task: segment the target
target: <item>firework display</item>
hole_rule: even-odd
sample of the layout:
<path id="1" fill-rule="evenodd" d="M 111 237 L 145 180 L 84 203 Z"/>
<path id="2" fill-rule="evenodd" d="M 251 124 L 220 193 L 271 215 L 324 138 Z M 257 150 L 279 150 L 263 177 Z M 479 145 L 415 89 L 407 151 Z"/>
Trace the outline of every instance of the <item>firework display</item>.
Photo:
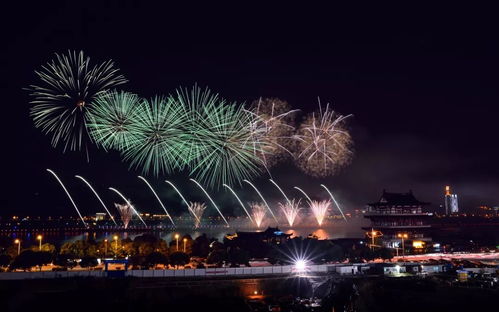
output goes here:
<path id="1" fill-rule="evenodd" d="M 51 136 L 53 146 L 64 144 L 64 150 L 87 150 L 87 142 L 94 142 L 105 150 L 117 150 L 132 169 L 156 176 L 170 175 L 185 170 L 201 184 L 213 189 L 237 185 L 241 186 L 242 182 L 257 177 L 274 165 L 292 155 L 297 166 L 306 173 L 318 177 L 331 176 L 351 161 L 352 153 L 352 140 L 345 123 L 348 116 L 339 115 L 327 106 L 307 116 L 296 130 L 294 121 L 297 110 L 292 110 L 287 102 L 274 98 L 266 98 L 255 101 L 247 108 L 235 102 L 229 102 L 207 88 L 202 89 L 196 85 L 189 89 L 177 89 L 175 94 L 144 99 L 133 93 L 113 89 L 127 81 L 110 60 L 93 66 L 84 54 L 70 51 L 66 54 L 56 54 L 56 58 L 35 72 L 41 82 L 28 88 L 32 101 L 31 115 L 36 126 Z M 269 206 L 265 203 L 273 218 L 278 221 Z"/>
<path id="2" fill-rule="evenodd" d="M 294 223 L 300 209 L 300 205 L 301 199 L 299 200 L 291 199 L 293 200 L 290 200 L 284 204 L 283 204 L 279 202 L 278 204 L 280 208 L 283 212 L 288 222 L 289 226 L 293 226 Z"/>
<path id="3" fill-rule="evenodd" d="M 125 160 L 129 162 L 131 167 L 134 167 L 146 173 L 151 173 L 156 176 L 160 174 L 170 174 L 176 169 L 183 168 L 184 161 L 186 160 L 186 142 L 185 119 L 186 115 L 183 106 L 177 104 L 170 99 L 160 96 L 156 96 L 149 100 L 143 100 L 138 107 L 136 117 L 132 122 L 130 126 L 131 130 L 129 137 L 130 146 L 122 151 Z"/>
<path id="4" fill-rule="evenodd" d="M 125 229 L 127 229 L 130 221 L 131 221 L 134 212 L 131 206 L 127 204 L 121 205 L 123 204 L 114 203 L 114 204 L 117 209 L 119 213 Z"/>
<path id="5" fill-rule="evenodd" d="M 255 147 L 254 153 L 258 156 L 265 167 L 269 168 L 286 158 L 286 156 L 292 155 L 291 148 L 293 144 L 293 136 L 295 131 L 294 122 L 294 113 L 299 110 L 292 110 L 287 102 L 281 100 L 276 98 L 265 98 L 253 102 L 248 110 L 254 117 L 251 126 L 253 130 Z"/>
<path id="6" fill-rule="evenodd" d="M 316 219 L 319 226 L 321 226 L 329 208 L 331 204 L 331 201 L 327 200 L 317 201 L 314 200 L 309 202 L 309 206 Z"/>
<path id="7" fill-rule="evenodd" d="M 315 112 L 308 116 L 300 126 L 295 137 L 297 141 L 296 148 L 296 164 L 301 170 L 310 175 L 317 177 L 323 177 L 335 174 L 339 169 L 349 163 L 353 154 L 351 150 L 352 142 L 351 136 L 345 126 L 345 121 L 350 115 L 346 116 L 340 115 L 330 109 L 328 104 L 324 110 L 321 108 L 318 113 Z"/>
<path id="8" fill-rule="evenodd" d="M 190 90 L 178 90 L 174 101 L 180 106 L 189 107 L 189 120 L 186 124 L 186 141 L 189 141 L 188 149 L 190 154 L 189 161 L 189 166 L 191 173 L 204 184 L 214 187 L 218 187 L 225 183 L 230 185 L 239 184 L 243 179 L 254 177 L 260 173 L 260 160 L 254 153 L 255 148 L 259 150 L 258 144 L 252 141 L 253 131 L 250 126 L 253 116 L 236 103 L 228 103 L 216 94 L 212 94 L 208 89 L 202 90 L 197 85 Z"/>
<path id="9" fill-rule="evenodd" d="M 261 226 L 263 219 L 264 218 L 266 213 L 266 209 L 264 205 L 260 203 L 249 203 L 249 205 L 253 219 L 258 228 Z"/>
<path id="10" fill-rule="evenodd" d="M 131 144 L 130 140 L 133 129 L 132 124 L 137 122 L 139 107 L 141 100 L 138 95 L 132 93 L 114 90 L 103 93 L 95 99 L 94 104 L 88 108 L 88 120 L 87 125 L 89 133 L 96 144 L 106 149 L 110 149 L 123 150 L 129 148 Z"/>
<path id="11" fill-rule="evenodd" d="M 203 215 L 206 208 L 206 204 L 204 203 L 194 202 L 190 202 L 189 204 L 189 208 L 191 211 L 195 216 L 194 227 L 197 228 L 201 225 L 200 224 L 202 216 Z"/>
<path id="12" fill-rule="evenodd" d="M 92 106 L 95 98 L 107 90 L 125 83 L 126 79 L 118 71 L 111 60 L 93 66 L 90 62 L 90 58 L 85 56 L 83 52 L 69 51 L 67 54 L 56 54 L 54 59 L 35 72 L 39 80 L 36 84 L 31 85 L 28 89 L 30 93 L 32 106 L 30 114 L 34 121 L 36 127 L 40 128 L 45 133 L 51 136 L 51 141 L 53 146 L 63 145 L 64 150 L 79 150 L 86 149 L 89 139 L 86 126 L 88 109 Z"/>

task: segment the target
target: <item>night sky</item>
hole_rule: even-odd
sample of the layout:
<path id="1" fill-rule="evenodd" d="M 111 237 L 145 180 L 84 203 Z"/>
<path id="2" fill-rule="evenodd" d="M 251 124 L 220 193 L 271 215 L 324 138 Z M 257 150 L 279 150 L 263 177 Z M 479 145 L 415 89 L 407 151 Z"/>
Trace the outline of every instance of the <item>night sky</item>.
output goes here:
<path id="1" fill-rule="evenodd" d="M 353 114 L 350 125 L 355 143 L 355 158 L 339 175 L 323 179 L 310 178 L 288 163 L 272 169 L 272 176 L 292 196 L 299 196 L 291 189 L 297 184 L 316 198 L 328 198 L 318 185 L 323 182 L 331 188 L 348 211 L 365 207 L 365 203 L 377 200 L 383 189 L 396 192 L 412 189 L 418 199 L 432 203 L 431 210 L 438 210 L 443 201 L 443 187 L 449 183 L 458 195 L 462 209 L 470 211 L 481 204 L 498 205 L 499 176 L 497 136 L 499 45 L 495 28 L 486 24 L 487 18 L 439 18 L 436 24 L 420 16 L 398 15 L 397 19 L 369 18 L 359 15 L 347 22 L 339 22 L 339 12 L 323 17 L 311 12 L 297 12 L 291 15 L 265 8 L 234 8 L 232 12 L 217 11 L 212 14 L 201 8 L 150 7 L 126 1 L 119 5 L 105 1 L 96 6 L 78 7 L 62 2 L 29 4 L 24 3 L 5 11 L 1 22 L 3 46 L 0 50 L 2 75 L 2 190 L 0 215 L 23 214 L 73 214 L 73 209 L 59 185 L 44 169 L 51 168 L 58 173 L 84 212 L 88 214 L 101 210 L 92 194 L 74 175 L 79 174 L 90 180 L 108 204 L 118 200 L 106 187 L 113 186 L 124 192 L 141 211 L 162 212 L 149 191 L 116 153 L 92 150 L 90 164 L 81 153 L 65 153 L 51 147 L 49 138 L 35 128 L 29 116 L 29 97 L 23 89 L 36 80 L 33 71 L 52 58 L 54 52 L 64 52 L 70 49 L 83 50 L 95 61 L 113 60 L 130 82 L 122 88 L 146 97 L 173 92 L 178 86 L 207 86 L 228 100 L 250 102 L 260 97 L 278 97 L 306 113 L 318 108 L 317 97 L 343 114 Z M 179 199 L 162 180 L 176 181 L 189 200 L 205 200 L 184 174 L 150 179 L 167 205 L 180 214 Z M 271 202 L 283 199 L 263 175 L 256 183 Z M 212 191 L 227 213 L 236 204 L 228 193 Z M 245 186 L 240 192 L 245 201 L 258 200 L 255 193 Z"/>

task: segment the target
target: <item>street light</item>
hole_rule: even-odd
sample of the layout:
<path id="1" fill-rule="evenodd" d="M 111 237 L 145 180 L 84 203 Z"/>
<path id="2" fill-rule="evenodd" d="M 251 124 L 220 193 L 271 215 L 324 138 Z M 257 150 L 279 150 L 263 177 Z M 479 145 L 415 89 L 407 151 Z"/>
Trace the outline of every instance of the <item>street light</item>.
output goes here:
<path id="1" fill-rule="evenodd" d="M 179 249 L 179 234 L 175 234 L 176 244 L 176 251 L 180 250 Z"/>
<path id="2" fill-rule="evenodd" d="M 21 246 L 21 242 L 20 239 L 15 239 L 14 242 L 16 244 L 18 244 L 18 251 L 17 255 L 21 254 L 20 253 Z"/>
<path id="3" fill-rule="evenodd" d="M 38 235 L 37 238 L 38 241 L 39 239 L 39 251 L 41 251 L 42 247 L 42 237 L 43 239 L 42 235 Z"/>
<path id="4" fill-rule="evenodd" d="M 186 246 L 187 238 L 183 238 L 183 252 L 186 253 Z"/>
<path id="5" fill-rule="evenodd" d="M 372 231 L 367 232 L 366 235 L 371 238 L 371 250 L 374 250 L 375 244 L 375 238 L 377 237 L 381 237 L 382 235 L 382 233 L 373 229 L 370 230 Z"/>
<path id="6" fill-rule="evenodd" d="M 107 255 L 108 247 L 108 240 L 106 239 L 104 239 L 105 247 L 105 252 L 104 257 L 108 256 Z"/>
<path id="7" fill-rule="evenodd" d="M 398 236 L 396 237 L 401 238 L 402 244 L 402 257 L 404 260 L 405 255 L 405 251 L 404 240 L 408 238 L 409 237 L 407 233 L 400 233 L 396 235 Z"/>
<path id="8" fill-rule="evenodd" d="M 118 236 L 116 235 L 114 235 L 113 238 L 115 241 L 115 257 L 118 251 Z"/>

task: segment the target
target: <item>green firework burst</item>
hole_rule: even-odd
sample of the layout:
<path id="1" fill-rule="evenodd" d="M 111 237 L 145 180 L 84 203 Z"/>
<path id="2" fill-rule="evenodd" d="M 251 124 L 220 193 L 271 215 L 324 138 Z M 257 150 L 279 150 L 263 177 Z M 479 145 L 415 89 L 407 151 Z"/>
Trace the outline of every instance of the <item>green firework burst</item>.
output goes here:
<path id="1" fill-rule="evenodd" d="M 87 125 L 90 136 L 96 143 L 106 149 L 126 150 L 131 144 L 131 134 L 134 124 L 137 120 L 140 109 L 141 99 L 135 94 L 122 91 L 109 91 L 100 95 L 95 99 L 94 103 L 88 110 L 88 120 Z"/>
<path id="2" fill-rule="evenodd" d="M 130 162 L 130 166 L 140 169 L 145 173 L 151 173 L 157 176 L 161 173 L 170 173 L 175 169 L 179 169 L 183 168 L 187 149 L 188 135 L 184 129 L 187 117 L 185 107 L 180 105 L 168 98 L 161 96 L 157 96 L 149 100 L 143 100 L 139 106 L 136 117 L 130 126 L 129 146 L 122 151 L 125 160 Z"/>
<path id="3" fill-rule="evenodd" d="M 50 135 L 53 147 L 63 144 L 64 150 L 79 150 L 86 149 L 89 138 L 86 127 L 87 117 L 87 110 L 98 95 L 127 81 L 118 71 L 111 60 L 91 66 L 90 58 L 85 56 L 83 52 L 69 51 L 67 54 L 55 54 L 55 59 L 42 66 L 41 70 L 35 72 L 40 81 L 36 84 L 31 85 L 28 89 L 32 98 L 31 102 L 33 105 L 30 114 L 34 121 L 36 127 L 40 128 L 46 134 Z"/>
<path id="4" fill-rule="evenodd" d="M 240 184 L 243 179 L 252 178 L 261 172 L 260 160 L 255 153 L 255 145 L 253 141 L 253 130 L 251 126 L 253 116 L 244 110 L 242 106 L 235 103 L 228 103 L 223 99 L 219 98 L 217 94 L 212 94 L 207 88 L 203 91 L 195 85 L 191 91 L 185 90 L 178 90 L 175 101 L 189 110 L 189 119 L 186 124 L 189 142 L 187 149 L 189 156 L 189 167 L 191 174 L 204 183 L 212 187 L 216 187 L 225 183 L 231 185 Z"/>

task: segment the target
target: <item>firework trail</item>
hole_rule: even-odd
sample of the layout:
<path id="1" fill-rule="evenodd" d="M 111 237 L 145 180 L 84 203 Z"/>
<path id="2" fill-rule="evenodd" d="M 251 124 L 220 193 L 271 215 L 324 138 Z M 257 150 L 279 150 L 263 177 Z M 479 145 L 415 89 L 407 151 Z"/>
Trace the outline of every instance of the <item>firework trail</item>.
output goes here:
<path id="1" fill-rule="evenodd" d="M 333 195 L 327 187 L 323 184 L 320 185 L 326 190 L 337 207 L 341 214 L 343 218 L 346 222 L 348 222 L 341 208 L 338 203 L 335 199 Z"/>
<path id="2" fill-rule="evenodd" d="M 294 188 L 298 190 L 306 197 L 310 204 L 312 202 L 311 198 L 300 188 L 295 186 Z"/>
<path id="3" fill-rule="evenodd" d="M 286 155 L 292 155 L 290 148 L 293 142 L 293 135 L 295 130 L 293 113 L 299 110 L 291 110 L 287 102 L 272 98 L 266 99 L 260 99 L 252 103 L 248 111 L 253 117 L 251 124 L 253 131 L 253 136 L 254 152 L 261 160 L 263 165 L 267 169 L 284 159 Z"/>
<path id="4" fill-rule="evenodd" d="M 144 225 L 145 226 L 147 226 L 145 222 L 137 211 L 130 202 L 130 201 L 123 196 L 117 189 L 110 187 L 108 188 L 113 191 L 119 195 L 133 211 Z"/>
<path id="5" fill-rule="evenodd" d="M 167 210 L 157 194 L 153 188 L 145 178 L 141 176 L 138 176 L 138 178 L 144 181 L 150 189 L 158 201 L 165 212 L 167 216 L 170 220 L 172 223 L 174 227 L 175 225 L 175 224 L 171 216 Z"/>
<path id="6" fill-rule="evenodd" d="M 121 219 L 124 225 L 124 228 L 127 229 L 130 221 L 131 221 L 134 212 L 133 209 L 127 204 L 123 205 L 116 203 L 114 203 L 114 204 L 116 208 L 119 212 Z"/>
<path id="7" fill-rule="evenodd" d="M 196 220 L 196 222 L 200 223 L 200 221 L 196 214 L 191 210 L 190 205 L 186 200 L 179 190 L 177 188 L 173 183 L 167 180 L 164 181 L 169 184 L 177 193 L 181 198 L 183 202 L 187 207 L 189 212 L 191 212 L 195 218 Z"/>
<path id="8" fill-rule="evenodd" d="M 95 143 L 107 150 L 112 149 L 121 150 L 125 150 L 131 146 L 131 134 L 133 130 L 133 125 L 136 121 L 141 103 L 141 99 L 135 94 L 122 91 L 108 91 L 96 97 L 93 105 L 88 110 L 88 119 L 87 126 L 89 134 Z"/>
<path id="9" fill-rule="evenodd" d="M 262 204 L 258 203 L 249 203 L 249 205 L 251 209 L 253 218 L 258 228 L 259 228 L 261 224 L 266 213 L 266 209 Z"/>
<path id="10" fill-rule="evenodd" d="M 27 89 L 30 93 L 32 107 L 30 113 L 37 128 L 41 128 L 42 132 L 51 136 L 51 141 L 54 148 L 60 144 L 64 144 L 64 150 L 79 150 L 86 149 L 88 158 L 87 144 L 90 140 L 87 132 L 88 108 L 92 106 L 96 97 L 110 89 L 128 81 L 117 71 L 112 60 L 91 66 L 89 57 L 85 57 L 83 52 L 69 51 L 67 54 L 56 54 L 54 59 L 35 72 L 39 80 L 37 84 L 30 85 Z"/>
<path id="11" fill-rule="evenodd" d="M 295 199 L 292 200 L 287 202 L 286 204 L 278 203 L 279 206 L 283 212 L 288 222 L 289 226 L 293 226 L 295 220 L 298 215 L 298 213 L 300 209 L 300 204 L 301 200 L 295 201 Z"/>
<path id="12" fill-rule="evenodd" d="M 242 180 L 252 186 L 253 188 L 257 193 L 264 203 L 268 210 L 269 211 L 276 222 L 278 225 L 278 221 L 276 217 L 272 211 L 270 207 L 262 195 L 256 187 L 251 182 L 247 180 Z"/>
<path id="13" fill-rule="evenodd" d="M 191 178 L 190 180 L 196 184 L 204 193 L 208 198 L 214 207 L 215 207 L 219 214 L 222 218 L 228 227 L 229 225 L 229 224 L 216 204 L 210 196 L 202 186 L 195 180 Z"/>
<path id="14" fill-rule="evenodd" d="M 279 186 L 276 182 L 271 179 L 268 180 L 271 182 L 277 187 L 284 197 L 289 205 L 291 205 L 291 203 L 289 199 L 284 192 Z"/>
<path id="15" fill-rule="evenodd" d="M 92 191 L 99 201 L 105 210 L 108 214 L 115 225 L 117 226 L 117 224 L 113 216 L 107 208 L 102 200 L 98 194 L 90 184 L 88 181 L 87 181 L 82 177 L 78 175 L 75 176 L 75 177 L 82 180 Z"/>
<path id="16" fill-rule="evenodd" d="M 223 184 L 223 186 L 229 189 L 236 198 L 243 209 L 249 218 L 251 222 L 254 222 L 250 214 L 247 210 L 242 202 L 234 190 L 229 186 L 225 184 Z"/>
<path id="17" fill-rule="evenodd" d="M 190 209 L 197 217 L 195 223 L 195 228 L 198 228 L 200 224 L 200 221 L 204 212 L 206 208 L 206 206 L 204 203 L 194 202 L 190 202 L 190 206 L 189 204 Z"/>
<path id="18" fill-rule="evenodd" d="M 342 116 L 330 109 L 328 104 L 323 111 L 319 101 L 319 112 L 310 114 L 299 128 L 295 136 L 297 149 L 295 158 L 297 166 L 306 173 L 318 177 L 324 177 L 334 174 L 342 167 L 349 163 L 353 154 L 351 150 L 352 143 L 352 139 L 345 125 L 345 120 L 352 115 Z"/>
<path id="19" fill-rule="evenodd" d="M 80 212 L 71 196 L 62 182 L 56 174 L 55 172 L 50 169 L 46 169 L 47 171 L 53 175 L 62 187 L 68 197 L 72 203 L 80 218 L 85 227 L 89 227 L 88 226 L 85 222 Z"/>

